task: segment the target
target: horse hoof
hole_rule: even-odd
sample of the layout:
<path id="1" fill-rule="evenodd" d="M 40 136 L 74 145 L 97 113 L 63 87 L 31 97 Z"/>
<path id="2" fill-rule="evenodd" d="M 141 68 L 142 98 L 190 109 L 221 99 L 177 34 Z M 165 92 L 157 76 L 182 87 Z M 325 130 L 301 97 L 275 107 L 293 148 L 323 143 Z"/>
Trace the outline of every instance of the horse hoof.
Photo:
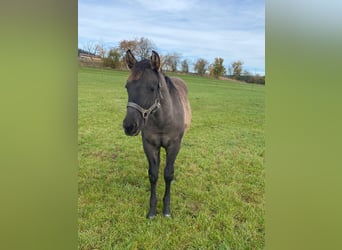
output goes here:
<path id="1" fill-rule="evenodd" d="M 149 214 L 146 216 L 148 217 L 146 218 L 151 220 L 155 218 L 157 216 L 154 214 Z"/>
<path id="2" fill-rule="evenodd" d="M 166 218 L 171 218 L 171 214 L 170 213 L 166 213 L 162 215 Z"/>

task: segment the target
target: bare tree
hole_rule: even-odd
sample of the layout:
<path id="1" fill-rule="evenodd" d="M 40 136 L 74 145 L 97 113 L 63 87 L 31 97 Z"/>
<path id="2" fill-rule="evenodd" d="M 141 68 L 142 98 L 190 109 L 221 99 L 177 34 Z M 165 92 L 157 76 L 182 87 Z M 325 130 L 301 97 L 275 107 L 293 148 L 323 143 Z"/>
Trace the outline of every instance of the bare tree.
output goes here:
<path id="1" fill-rule="evenodd" d="M 174 53 L 163 56 L 162 67 L 165 71 L 169 71 L 176 72 L 180 57 L 180 54 L 179 54 L 175 52 Z"/>
<path id="2" fill-rule="evenodd" d="M 233 70 L 232 66 L 229 66 L 228 69 L 228 75 L 230 78 L 233 74 Z"/>
<path id="3" fill-rule="evenodd" d="M 180 54 L 175 52 L 171 55 L 171 70 L 172 72 L 176 72 L 177 71 L 177 67 L 180 59 Z"/>
<path id="4" fill-rule="evenodd" d="M 154 43 L 150 40 L 146 38 L 142 37 L 138 40 L 136 38 L 137 43 L 136 52 L 137 56 L 141 58 L 139 59 L 147 58 L 151 55 L 152 51 L 155 47 Z"/>
<path id="5" fill-rule="evenodd" d="M 107 51 L 106 52 L 105 46 L 103 40 L 100 40 L 96 45 L 97 49 L 95 50 L 97 50 L 97 54 L 103 59 L 104 59 Z"/>
<path id="6" fill-rule="evenodd" d="M 96 42 L 89 40 L 84 46 L 84 50 L 88 52 L 89 56 L 95 56 L 98 52 L 99 48 L 97 43 L 96 45 Z"/>
<path id="7" fill-rule="evenodd" d="M 182 61 L 182 72 L 184 73 L 188 73 L 189 71 L 189 65 L 186 59 Z"/>
<path id="8" fill-rule="evenodd" d="M 171 71 L 171 58 L 169 54 L 165 54 L 167 55 L 162 56 L 161 66 L 163 70 L 167 71 Z"/>

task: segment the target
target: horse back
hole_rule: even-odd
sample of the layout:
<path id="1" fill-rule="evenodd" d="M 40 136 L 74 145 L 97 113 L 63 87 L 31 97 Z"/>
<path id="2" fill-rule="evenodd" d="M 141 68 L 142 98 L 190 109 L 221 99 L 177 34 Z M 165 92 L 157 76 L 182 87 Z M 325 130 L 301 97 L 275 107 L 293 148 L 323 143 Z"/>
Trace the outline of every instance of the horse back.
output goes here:
<path id="1" fill-rule="evenodd" d="M 188 92 L 187 86 L 186 86 L 185 82 L 181 79 L 176 77 L 172 77 L 171 79 L 179 95 L 182 105 L 184 113 L 184 130 L 185 132 L 189 129 L 191 122 L 192 115 L 191 112 L 190 104 L 187 96 Z"/>

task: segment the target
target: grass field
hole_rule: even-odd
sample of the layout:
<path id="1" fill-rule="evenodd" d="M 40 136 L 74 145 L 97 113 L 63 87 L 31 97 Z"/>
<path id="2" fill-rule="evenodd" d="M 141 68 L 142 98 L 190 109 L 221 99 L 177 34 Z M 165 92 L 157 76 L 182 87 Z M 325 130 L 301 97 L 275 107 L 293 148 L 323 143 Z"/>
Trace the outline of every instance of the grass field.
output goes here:
<path id="1" fill-rule="evenodd" d="M 171 189 L 171 208 L 174 216 L 170 220 L 161 216 L 164 182 L 161 170 L 158 185 L 158 216 L 150 221 L 145 218 L 149 205 L 149 183 L 147 171 L 147 161 L 142 149 L 141 136 L 133 137 L 125 136 L 122 125 L 126 110 L 127 94 L 124 86 L 129 72 L 84 68 L 80 68 L 78 79 L 79 83 L 78 98 L 79 186 L 78 212 L 79 234 L 79 249 L 263 249 L 265 244 L 265 224 L 264 220 L 265 208 L 265 170 L 263 165 L 265 148 L 264 86 L 244 84 L 187 75 L 181 76 L 188 84 L 190 101 L 193 115 L 191 127 L 183 140 L 182 147 L 175 164 L 175 177 Z M 165 155 L 161 156 L 161 169 L 164 169 Z"/>

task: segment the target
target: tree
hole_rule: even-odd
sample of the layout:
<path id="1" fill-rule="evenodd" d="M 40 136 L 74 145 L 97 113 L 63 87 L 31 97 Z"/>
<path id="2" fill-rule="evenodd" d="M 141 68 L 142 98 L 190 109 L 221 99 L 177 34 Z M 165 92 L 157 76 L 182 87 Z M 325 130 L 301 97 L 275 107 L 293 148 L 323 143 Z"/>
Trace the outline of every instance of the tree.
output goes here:
<path id="1" fill-rule="evenodd" d="M 119 52 L 122 58 L 126 53 L 129 48 L 135 55 L 135 53 L 137 49 L 137 41 L 135 40 L 123 40 L 119 42 Z"/>
<path id="2" fill-rule="evenodd" d="M 228 69 L 228 76 L 231 77 L 232 77 L 233 74 L 233 70 L 232 66 L 229 66 Z"/>
<path id="3" fill-rule="evenodd" d="M 211 65 L 209 71 L 210 72 L 210 76 L 217 78 L 221 76 L 226 73 L 226 70 L 223 64 L 224 59 L 222 58 L 215 58 L 215 60 L 214 64 Z"/>
<path id="4" fill-rule="evenodd" d="M 174 52 L 173 54 L 168 54 L 164 56 L 163 57 L 162 64 L 162 68 L 166 71 L 170 71 L 175 72 L 177 71 L 177 67 L 179 60 L 180 56 L 179 54 Z"/>
<path id="5" fill-rule="evenodd" d="M 98 55 L 103 59 L 105 58 L 106 51 L 105 46 L 103 40 L 101 40 L 94 46 L 96 46 Z"/>
<path id="6" fill-rule="evenodd" d="M 137 56 L 141 58 L 139 59 L 147 58 L 151 55 L 152 51 L 155 47 L 154 43 L 150 40 L 146 38 L 142 37 L 141 36 L 140 40 L 137 40 L 137 44 L 136 51 Z"/>
<path id="7" fill-rule="evenodd" d="M 142 37 L 140 39 L 126 40 L 124 40 L 120 41 L 119 46 L 119 50 L 121 57 L 125 57 L 124 56 L 128 49 L 130 49 L 135 56 L 139 59 L 142 60 L 140 59 L 148 58 L 151 54 L 152 51 L 155 47 L 154 43 L 150 40 L 146 38 Z"/>
<path id="8" fill-rule="evenodd" d="M 167 71 L 171 71 L 171 66 L 172 62 L 171 55 L 167 54 L 164 56 L 162 56 L 162 60 L 161 65 L 163 70 Z"/>
<path id="9" fill-rule="evenodd" d="M 94 42 L 89 40 L 84 46 L 84 50 L 87 51 L 88 55 L 92 57 L 91 58 L 98 54 L 99 50 L 99 45 Z"/>
<path id="10" fill-rule="evenodd" d="M 118 68 L 120 67 L 120 54 L 118 49 L 116 48 L 112 48 L 109 52 L 107 58 L 104 58 L 104 65 L 105 67 Z"/>
<path id="11" fill-rule="evenodd" d="M 231 65 L 233 69 L 233 75 L 235 79 L 240 79 L 240 77 L 241 75 L 243 62 L 239 60 L 234 62 Z"/>
<path id="12" fill-rule="evenodd" d="M 186 59 L 182 61 L 182 72 L 184 73 L 188 73 L 189 71 L 189 66 L 187 60 Z"/>
<path id="13" fill-rule="evenodd" d="M 260 76 L 259 74 L 255 74 L 252 78 L 252 80 L 254 83 L 261 84 L 265 84 L 265 76 Z"/>
<path id="14" fill-rule="evenodd" d="M 199 58 L 195 64 L 195 67 L 194 68 L 196 72 L 200 75 L 204 75 L 207 69 L 208 61 L 207 61 L 204 59 L 200 58 L 200 60 Z"/>

